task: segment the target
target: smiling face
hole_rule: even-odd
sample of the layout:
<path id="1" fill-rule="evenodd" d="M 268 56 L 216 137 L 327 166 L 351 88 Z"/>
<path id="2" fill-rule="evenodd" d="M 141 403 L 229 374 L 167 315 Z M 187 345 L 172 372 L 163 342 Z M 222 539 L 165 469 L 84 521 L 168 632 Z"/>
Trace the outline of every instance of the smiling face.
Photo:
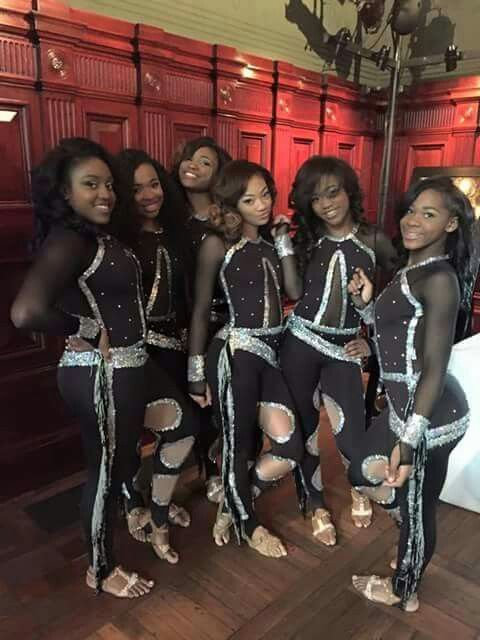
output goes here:
<path id="1" fill-rule="evenodd" d="M 181 184 L 187 191 L 200 192 L 205 192 L 209 190 L 213 179 L 217 172 L 218 168 L 218 158 L 215 150 L 209 147 L 201 147 L 194 152 L 191 159 L 187 159 L 182 161 L 179 166 L 179 179 Z"/>
<path id="2" fill-rule="evenodd" d="M 97 225 L 103 225 L 109 222 L 116 198 L 113 188 L 113 177 L 107 164 L 99 158 L 87 158 L 72 167 L 69 174 L 68 181 L 64 188 L 64 196 L 76 214 Z"/>
<path id="3" fill-rule="evenodd" d="M 138 213 L 143 217 L 152 220 L 158 216 L 164 200 L 164 193 L 158 176 L 153 166 L 147 162 L 138 166 L 134 174 L 134 197 L 137 207 Z"/>
<path id="4" fill-rule="evenodd" d="M 314 214 L 326 225 L 327 229 L 334 229 L 341 228 L 353 220 L 350 211 L 350 204 L 348 195 L 340 183 L 338 177 L 324 175 L 317 183 L 311 199 L 311 204 Z"/>
<path id="5" fill-rule="evenodd" d="M 264 178 L 260 175 L 254 175 L 249 179 L 246 190 L 238 202 L 237 207 L 238 212 L 242 217 L 244 224 L 257 228 L 268 223 L 271 215 L 273 202 L 271 194 Z"/>
<path id="6" fill-rule="evenodd" d="M 455 231 L 458 226 L 458 219 L 451 215 L 445 204 L 444 198 L 442 194 L 432 189 L 427 189 L 421 192 L 400 220 L 400 227 L 403 243 L 406 249 L 410 251 L 427 251 L 429 255 L 439 255 L 445 252 L 445 245 L 448 233 Z"/>

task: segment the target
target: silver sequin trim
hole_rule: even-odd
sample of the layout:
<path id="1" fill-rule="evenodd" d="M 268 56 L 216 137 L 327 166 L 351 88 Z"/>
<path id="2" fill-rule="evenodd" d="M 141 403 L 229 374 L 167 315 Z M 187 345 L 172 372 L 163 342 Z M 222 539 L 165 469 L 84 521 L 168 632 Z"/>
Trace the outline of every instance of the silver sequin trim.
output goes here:
<path id="1" fill-rule="evenodd" d="M 301 317 L 291 313 L 287 322 L 287 327 L 293 335 L 321 353 L 326 355 L 334 359 L 354 363 L 361 367 L 361 359 L 347 356 L 344 351 L 343 347 L 334 344 L 314 332 L 308 328 Z"/>
<path id="2" fill-rule="evenodd" d="M 318 491 L 322 491 L 323 489 L 323 484 L 320 463 L 316 468 L 314 474 L 313 474 L 311 479 L 311 483 L 316 490 Z"/>
<path id="3" fill-rule="evenodd" d="M 340 405 L 332 398 L 324 393 L 322 394 L 324 401 L 327 400 L 332 403 L 334 407 L 338 413 L 339 417 L 339 423 L 335 428 L 331 423 L 332 432 L 334 436 L 338 435 L 342 430 L 344 426 L 345 422 L 345 415 Z M 328 416 L 328 410 L 327 413 Z M 325 402 L 324 405 L 325 407 Z"/>
<path id="4" fill-rule="evenodd" d="M 103 237 L 97 237 L 98 247 L 95 257 L 90 265 L 78 279 L 79 287 L 87 299 L 96 319 L 100 326 L 105 326 L 97 303 L 90 289 L 86 283 L 87 279 L 91 277 L 96 271 L 100 265 L 105 255 L 105 243 Z"/>
<path id="5" fill-rule="evenodd" d="M 362 320 L 366 325 L 372 325 L 374 322 L 375 306 L 372 300 L 371 302 L 362 309 L 356 308 L 356 309 Z"/>
<path id="6" fill-rule="evenodd" d="M 258 403 L 260 407 L 265 407 L 280 410 L 284 412 L 288 416 L 290 423 L 290 430 L 288 434 L 284 436 L 279 436 L 275 437 L 262 427 L 263 432 L 276 443 L 281 444 L 288 442 L 295 430 L 295 417 L 293 413 L 289 408 L 282 404 L 274 402 L 262 401 Z"/>
<path id="7" fill-rule="evenodd" d="M 279 475 L 273 477 L 266 475 L 262 475 L 259 470 L 259 463 L 257 463 L 256 468 L 256 473 L 259 479 L 268 482 L 276 482 L 283 478 L 288 472 L 293 470 L 296 466 L 296 462 L 291 459 L 267 453 L 265 456 L 270 458 L 281 463 L 287 463 L 288 469 L 283 473 Z"/>
<path id="8" fill-rule="evenodd" d="M 363 460 L 362 465 L 362 473 L 365 478 L 374 485 L 381 485 L 384 479 L 379 479 L 371 474 L 369 472 L 369 465 L 373 462 L 380 461 L 385 462 L 387 465 L 389 461 L 388 457 L 379 454 L 375 454 L 369 456 Z"/>
<path id="9" fill-rule="evenodd" d="M 274 243 L 275 249 L 277 253 L 280 260 L 286 257 L 295 255 L 295 250 L 294 252 L 292 241 L 288 233 L 286 233 L 279 236 L 275 237 Z"/>
<path id="10" fill-rule="evenodd" d="M 84 316 L 74 316 L 79 318 L 79 329 L 75 335 L 81 338 L 90 339 L 94 339 L 98 334 L 100 330 L 100 326 L 97 320 Z"/>
<path id="11" fill-rule="evenodd" d="M 147 404 L 146 409 L 160 405 L 170 405 L 174 407 L 176 412 L 176 417 L 174 421 L 171 425 L 167 426 L 159 427 L 147 427 L 151 430 L 157 432 L 170 431 L 174 430 L 180 426 L 183 416 L 183 412 L 178 402 L 172 398 L 161 398 Z"/>
<path id="12" fill-rule="evenodd" d="M 184 352 L 186 347 L 185 343 L 178 339 L 173 337 L 164 335 L 160 333 L 154 331 L 150 329 L 147 334 L 146 342 L 151 345 L 163 349 L 167 349 Z"/>
<path id="13" fill-rule="evenodd" d="M 111 359 L 106 363 L 114 368 L 126 368 L 143 366 L 146 362 L 148 357 L 143 341 L 130 346 L 111 348 L 110 353 Z M 96 349 L 91 351 L 79 352 L 65 350 L 62 355 L 58 365 L 60 367 L 89 366 L 96 366 L 101 358 L 101 353 Z"/>
<path id="14" fill-rule="evenodd" d="M 429 426 L 430 422 L 427 418 L 419 414 L 413 413 L 407 419 L 401 440 L 406 444 L 411 446 L 412 448 L 416 448 L 422 436 Z"/>
<path id="15" fill-rule="evenodd" d="M 233 328 L 227 325 L 218 332 L 215 337 L 227 341 L 233 354 L 237 349 L 249 352 L 263 359 L 273 367 L 278 368 L 277 352 L 271 347 L 260 339 L 254 336 L 274 335 L 282 332 L 282 326 L 264 329 Z"/>
<path id="16" fill-rule="evenodd" d="M 318 441 L 319 431 L 320 427 L 318 425 L 315 430 L 308 438 L 305 445 L 307 451 L 310 455 L 314 456 L 318 456 L 320 452 L 319 447 Z"/>
<path id="17" fill-rule="evenodd" d="M 262 264 L 264 272 L 264 309 L 263 328 L 268 328 L 269 326 L 271 303 L 272 305 L 269 283 L 269 274 L 271 277 L 275 286 L 277 308 L 278 314 L 281 319 L 282 315 L 282 307 L 279 282 L 274 268 L 271 263 L 267 258 L 263 257 L 262 260 Z"/>
<path id="18" fill-rule="evenodd" d="M 168 312 L 171 312 L 172 300 L 172 270 L 170 257 L 166 248 L 158 245 L 156 255 L 156 264 L 155 275 L 146 310 L 148 319 L 151 319 L 150 315 L 158 295 L 158 290 L 162 274 L 162 257 L 165 263 L 167 274 L 168 298 Z"/>
<path id="19" fill-rule="evenodd" d="M 188 382 L 194 383 L 197 382 L 203 382 L 205 379 L 205 355 L 193 355 L 188 357 L 187 376 Z"/>

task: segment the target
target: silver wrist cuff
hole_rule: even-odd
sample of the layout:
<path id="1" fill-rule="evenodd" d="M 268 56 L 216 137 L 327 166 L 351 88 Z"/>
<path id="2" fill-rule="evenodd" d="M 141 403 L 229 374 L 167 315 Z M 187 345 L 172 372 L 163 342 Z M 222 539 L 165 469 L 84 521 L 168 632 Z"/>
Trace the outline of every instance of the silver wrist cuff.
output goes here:
<path id="1" fill-rule="evenodd" d="M 374 304 L 371 300 L 362 310 L 357 308 L 357 312 L 358 312 L 362 320 L 366 325 L 370 325 L 374 323 Z"/>
<path id="2" fill-rule="evenodd" d="M 428 419 L 421 415 L 413 413 L 407 420 L 404 432 L 401 438 L 401 441 L 415 449 L 417 446 L 423 434 L 430 424 Z"/>
<path id="3" fill-rule="evenodd" d="M 295 252 L 293 248 L 292 241 L 288 233 L 286 233 L 276 237 L 275 236 L 274 245 L 277 253 L 280 259 L 291 256 L 295 255 Z"/>
<path id="4" fill-rule="evenodd" d="M 100 326 L 98 322 L 94 319 L 88 317 L 82 316 L 78 316 L 79 320 L 79 327 L 77 332 L 75 335 L 78 337 L 86 339 L 94 339 L 98 334 L 100 330 Z"/>
<path id="5" fill-rule="evenodd" d="M 194 355 L 188 357 L 187 376 L 188 382 L 192 383 L 205 381 L 205 356 L 201 355 Z"/>

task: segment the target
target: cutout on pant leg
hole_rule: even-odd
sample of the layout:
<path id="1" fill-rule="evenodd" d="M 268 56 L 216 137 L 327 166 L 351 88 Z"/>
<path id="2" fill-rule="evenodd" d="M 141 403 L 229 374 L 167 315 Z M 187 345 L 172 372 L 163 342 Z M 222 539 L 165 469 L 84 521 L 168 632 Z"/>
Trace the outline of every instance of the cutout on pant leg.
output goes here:
<path id="1" fill-rule="evenodd" d="M 310 435 L 306 442 L 306 449 L 308 453 L 313 456 L 318 456 L 320 453 L 318 441 L 320 425 L 319 423 L 313 434 Z"/>
<path id="2" fill-rule="evenodd" d="M 171 475 L 159 474 L 154 474 L 152 478 L 152 499 L 158 506 L 169 506 L 178 478 L 178 474 Z"/>
<path id="3" fill-rule="evenodd" d="M 362 486 L 360 487 L 356 486 L 355 489 L 372 500 L 379 504 L 386 505 L 393 503 L 395 499 L 395 488 L 384 486 L 372 487 Z"/>
<path id="4" fill-rule="evenodd" d="M 322 394 L 324 404 L 330 423 L 332 431 L 334 436 L 338 435 L 342 430 L 344 426 L 345 421 L 345 417 L 342 409 L 338 403 L 332 398 L 326 394 Z"/>
<path id="5" fill-rule="evenodd" d="M 195 440 L 193 436 L 188 436 L 177 441 L 164 443 L 160 448 L 159 454 L 160 460 L 168 469 L 179 469 L 189 454 L 193 446 Z"/>
<path id="6" fill-rule="evenodd" d="M 162 398 L 149 403 L 146 408 L 144 421 L 145 427 L 155 432 L 177 429 L 182 420 L 183 412 L 178 402 L 171 398 Z"/>
<path id="7" fill-rule="evenodd" d="M 389 460 L 386 456 L 375 454 L 376 455 L 371 455 L 364 459 L 362 463 L 362 473 L 365 479 L 374 484 L 380 484 L 386 479 L 386 470 Z"/>
<path id="8" fill-rule="evenodd" d="M 314 474 L 312 475 L 311 482 L 317 491 L 322 491 L 323 489 L 323 484 L 320 463 L 316 468 Z"/>
<path id="9" fill-rule="evenodd" d="M 282 478 L 296 467 L 296 463 L 294 460 L 273 455 L 269 453 L 264 455 L 257 461 L 255 471 L 259 479 L 265 482 L 274 482 Z"/>
<path id="10" fill-rule="evenodd" d="M 289 441 L 295 429 L 295 418 L 293 412 L 287 407 L 279 403 L 263 401 L 259 403 L 259 423 L 265 434 L 278 444 L 282 444 Z"/>
<path id="11" fill-rule="evenodd" d="M 313 394 L 312 401 L 314 408 L 318 411 L 320 411 L 320 409 L 323 403 L 322 402 L 322 394 L 320 384 L 319 384 L 316 388 Z"/>

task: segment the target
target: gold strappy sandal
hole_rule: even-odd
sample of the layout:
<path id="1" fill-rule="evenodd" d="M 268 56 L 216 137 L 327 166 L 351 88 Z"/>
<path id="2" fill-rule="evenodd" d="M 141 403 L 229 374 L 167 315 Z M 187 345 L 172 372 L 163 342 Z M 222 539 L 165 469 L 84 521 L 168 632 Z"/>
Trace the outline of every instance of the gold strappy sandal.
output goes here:
<path id="1" fill-rule="evenodd" d="M 281 540 L 262 526 L 257 526 L 253 532 L 253 533 L 250 539 L 247 535 L 245 539 L 250 547 L 264 556 L 272 558 L 279 558 L 287 555 L 287 551 Z"/>
<path id="2" fill-rule="evenodd" d="M 215 523 L 213 529 L 213 537 L 215 542 L 218 546 L 222 546 L 229 543 L 230 538 L 230 529 L 233 523 L 232 516 L 228 513 L 223 512 L 223 508 L 224 504 L 222 500 L 217 510 L 217 514 Z"/>
<path id="3" fill-rule="evenodd" d="M 191 517 L 186 509 L 171 502 L 169 506 L 168 513 L 168 519 L 170 524 L 185 528 L 189 527 L 191 523 Z"/>
<path id="4" fill-rule="evenodd" d="M 136 540 L 145 543 L 150 541 L 150 534 L 144 529 L 150 524 L 151 518 L 150 510 L 143 507 L 137 507 L 126 513 L 127 524 L 130 535 Z"/>
<path id="5" fill-rule="evenodd" d="M 354 525 L 358 528 L 366 528 L 371 525 L 373 513 L 371 502 L 368 497 L 361 494 L 352 488 L 351 493 L 352 500 L 351 515 Z"/>
<path id="6" fill-rule="evenodd" d="M 170 546 L 169 539 L 169 529 L 167 524 L 160 527 L 157 527 L 152 523 L 151 545 L 158 558 L 162 560 L 166 560 L 169 564 L 176 564 L 179 560 L 179 554 Z"/>
<path id="7" fill-rule="evenodd" d="M 400 604 L 400 598 L 393 593 L 391 579 L 389 578 L 382 578 L 376 575 L 364 576 L 360 576 L 352 575 L 352 583 L 355 589 L 367 599 L 371 601 L 389 606 L 394 606 Z M 405 605 L 404 610 L 411 613 L 416 612 L 419 608 L 419 602 L 417 594 L 413 594 Z"/>
<path id="8" fill-rule="evenodd" d="M 323 508 L 321 509 L 316 509 L 312 516 L 312 525 L 314 538 L 327 546 L 334 546 L 336 543 L 336 530 L 331 520 L 331 515 L 329 511 Z"/>
<path id="9" fill-rule="evenodd" d="M 129 573 L 119 565 L 102 581 L 101 587 L 102 591 L 119 598 L 127 598 L 131 599 L 141 597 L 148 594 L 154 585 L 153 581 L 144 579 L 134 572 Z M 86 583 L 88 587 L 95 590 L 96 588 L 95 578 L 92 567 L 89 567 L 86 574 Z M 119 589 L 112 587 L 112 585 L 118 577 L 125 583 L 123 587 Z M 142 592 L 138 593 L 139 588 Z"/>

